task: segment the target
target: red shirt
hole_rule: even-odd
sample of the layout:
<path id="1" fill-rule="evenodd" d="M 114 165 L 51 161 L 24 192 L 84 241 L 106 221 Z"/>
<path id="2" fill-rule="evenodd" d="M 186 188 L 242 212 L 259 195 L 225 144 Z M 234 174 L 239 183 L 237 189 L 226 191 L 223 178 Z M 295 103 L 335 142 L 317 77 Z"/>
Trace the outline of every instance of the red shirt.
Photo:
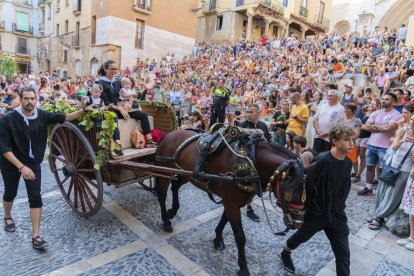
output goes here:
<path id="1" fill-rule="evenodd" d="M 262 39 L 262 46 L 266 46 L 267 39 L 268 38 L 264 37 Z"/>

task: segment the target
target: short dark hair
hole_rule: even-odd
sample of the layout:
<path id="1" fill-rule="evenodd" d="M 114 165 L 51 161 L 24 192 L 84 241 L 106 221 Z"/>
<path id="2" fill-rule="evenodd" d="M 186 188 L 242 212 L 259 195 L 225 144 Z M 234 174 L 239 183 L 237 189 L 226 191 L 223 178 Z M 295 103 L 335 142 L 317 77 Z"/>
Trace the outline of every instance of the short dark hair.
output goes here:
<path id="1" fill-rule="evenodd" d="M 303 136 L 294 136 L 292 140 L 292 142 L 294 142 L 298 144 L 302 147 L 306 147 L 307 143 L 307 139 Z"/>
<path id="2" fill-rule="evenodd" d="M 259 105 L 252 103 L 253 104 L 249 104 L 248 107 L 249 108 L 253 107 L 254 108 L 258 111 L 260 111 L 260 109 Z"/>
<path id="3" fill-rule="evenodd" d="M 387 93 L 383 96 L 389 96 L 393 98 L 394 102 L 397 101 L 397 97 L 394 93 L 390 92 Z"/>
<path id="4" fill-rule="evenodd" d="M 397 91 L 402 95 L 404 94 L 404 91 L 402 89 L 398 88 L 396 89 L 393 90 L 394 95 Z"/>
<path id="5" fill-rule="evenodd" d="M 53 87 L 54 90 L 57 91 L 55 90 L 60 90 L 61 88 L 60 84 L 55 84 Z"/>
<path id="6" fill-rule="evenodd" d="M 36 92 L 33 88 L 29 87 L 25 87 L 21 89 L 20 88 L 19 95 L 19 96 L 22 100 L 24 92 L 32 92 L 34 93 L 36 98 L 37 98 L 37 94 Z"/>
<path id="7" fill-rule="evenodd" d="M 408 112 L 413 113 L 414 113 L 414 105 L 412 104 L 408 104 L 403 107 L 403 108 L 407 110 Z"/>
<path id="8" fill-rule="evenodd" d="M 344 105 L 345 108 L 349 108 L 352 112 L 352 113 L 356 113 L 355 112 L 357 108 L 357 105 L 353 103 L 349 103 L 349 102 Z"/>

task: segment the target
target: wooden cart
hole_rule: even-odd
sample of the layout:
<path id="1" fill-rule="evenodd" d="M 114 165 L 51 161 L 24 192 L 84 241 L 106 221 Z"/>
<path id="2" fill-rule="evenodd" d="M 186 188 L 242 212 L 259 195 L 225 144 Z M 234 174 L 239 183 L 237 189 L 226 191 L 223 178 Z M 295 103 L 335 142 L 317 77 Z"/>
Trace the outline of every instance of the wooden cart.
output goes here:
<path id="1" fill-rule="evenodd" d="M 75 212 L 84 217 L 90 217 L 97 213 L 101 207 L 103 199 L 103 182 L 118 187 L 133 183 L 140 183 L 145 189 L 152 189 L 152 186 L 144 184 L 144 180 L 152 178 L 154 174 L 147 170 L 132 169 L 125 165 L 131 162 L 144 164 L 153 165 L 156 149 L 152 148 L 142 149 L 135 149 L 129 148 L 130 144 L 129 138 L 131 131 L 139 124 L 134 120 L 119 120 L 119 126 L 121 134 L 121 143 L 124 148 L 125 155 L 117 159 L 112 159 L 108 158 L 100 170 L 96 170 L 94 166 L 97 162 L 96 154 L 98 151 L 98 143 L 97 134 L 100 129 L 96 127 L 88 131 L 81 127 L 71 123 L 58 124 L 51 130 L 49 149 L 49 165 L 51 170 L 55 177 L 58 186 L 66 201 Z M 168 105 L 163 109 L 157 109 L 153 105 L 144 103 L 140 106 L 149 116 L 151 126 L 168 133 L 175 129 L 173 114 Z"/>

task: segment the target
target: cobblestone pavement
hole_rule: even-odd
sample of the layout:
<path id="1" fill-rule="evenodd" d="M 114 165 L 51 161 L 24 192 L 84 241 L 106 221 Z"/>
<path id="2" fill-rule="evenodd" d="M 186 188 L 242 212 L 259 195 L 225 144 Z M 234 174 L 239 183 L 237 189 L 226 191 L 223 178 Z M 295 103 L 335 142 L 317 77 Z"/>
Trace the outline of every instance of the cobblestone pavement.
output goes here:
<path id="1" fill-rule="evenodd" d="M 31 248 L 30 235 L 31 230 L 28 215 L 28 206 L 24 184 L 19 189 L 19 193 L 12 213 L 18 229 L 15 233 L 6 233 L 0 229 L 0 275 L 193 275 L 235 275 L 238 269 L 236 247 L 231 229 L 227 226 L 224 233 L 226 251 L 215 251 L 212 246 L 214 235 L 214 229 L 222 212 L 222 207 L 211 202 L 203 192 L 190 185 L 186 185 L 181 189 L 180 198 L 181 207 L 174 221 L 174 232 L 168 235 L 162 231 L 158 202 L 153 194 L 134 185 L 121 188 L 105 187 L 103 207 L 98 214 L 88 219 L 78 217 L 65 203 L 46 164 L 42 164 L 44 207 L 42 222 L 42 234 L 49 243 L 49 249 L 42 254 Z M 373 209 L 374 197 L 357 197 L 355 186 L 349 196 L 347 210 L 350 230 L 351 264 L 351 275 L 414 275 L 414 253 L 396 245 L 397 238 L 384 229 L 378 232 L 369 230 L 363 220 Z M 254 202 L 254 207 L 261 219 L 261 223 L 253 223 L 244 216 L 243 221 L 247 239 L 246 250 L 249 267 L 252 275 L 287 275 L 283 269 L 278 255 L 287 238 L 273 236 L 264 220 L 265 216 L 260 202 L 257 198 Z M 323 233 L 319 233 L 293 253 L 292 257 L 297 267 L 297 275 L 335 275 L 335 261 L 327 239 Z M 274 227 L 283 229 L 281 215 L 274 211 L 267 200 L 267 209 Z M 4 187 L 0 182 L 0 194 Z M 0 216 L 4 211 L 0 206 Z"/>

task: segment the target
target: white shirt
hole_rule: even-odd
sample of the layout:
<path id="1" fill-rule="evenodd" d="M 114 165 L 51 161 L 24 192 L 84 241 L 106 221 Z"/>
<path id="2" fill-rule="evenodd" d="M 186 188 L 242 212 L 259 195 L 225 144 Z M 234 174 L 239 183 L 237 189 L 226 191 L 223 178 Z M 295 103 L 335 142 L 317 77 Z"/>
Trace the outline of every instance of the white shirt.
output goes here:
<path id="1" fill-rule="evenodd" d="M 345 117 L 345 110 L 343 106 L 339 103 L 335 104 L 337 105 L 332 106 L 327 103 L 322 103 L 324 104 L 320 104 L 314 118 L 318 119 L 317 120 L 319 131 L 325 133 L 329 132 L 332 127 L 338 122 L 344 119 Z M 315 133 L 315 138 L 321 138 L 327 141 L 329 141 L 329 137 L 319 137 L 319 135 Z"/>

